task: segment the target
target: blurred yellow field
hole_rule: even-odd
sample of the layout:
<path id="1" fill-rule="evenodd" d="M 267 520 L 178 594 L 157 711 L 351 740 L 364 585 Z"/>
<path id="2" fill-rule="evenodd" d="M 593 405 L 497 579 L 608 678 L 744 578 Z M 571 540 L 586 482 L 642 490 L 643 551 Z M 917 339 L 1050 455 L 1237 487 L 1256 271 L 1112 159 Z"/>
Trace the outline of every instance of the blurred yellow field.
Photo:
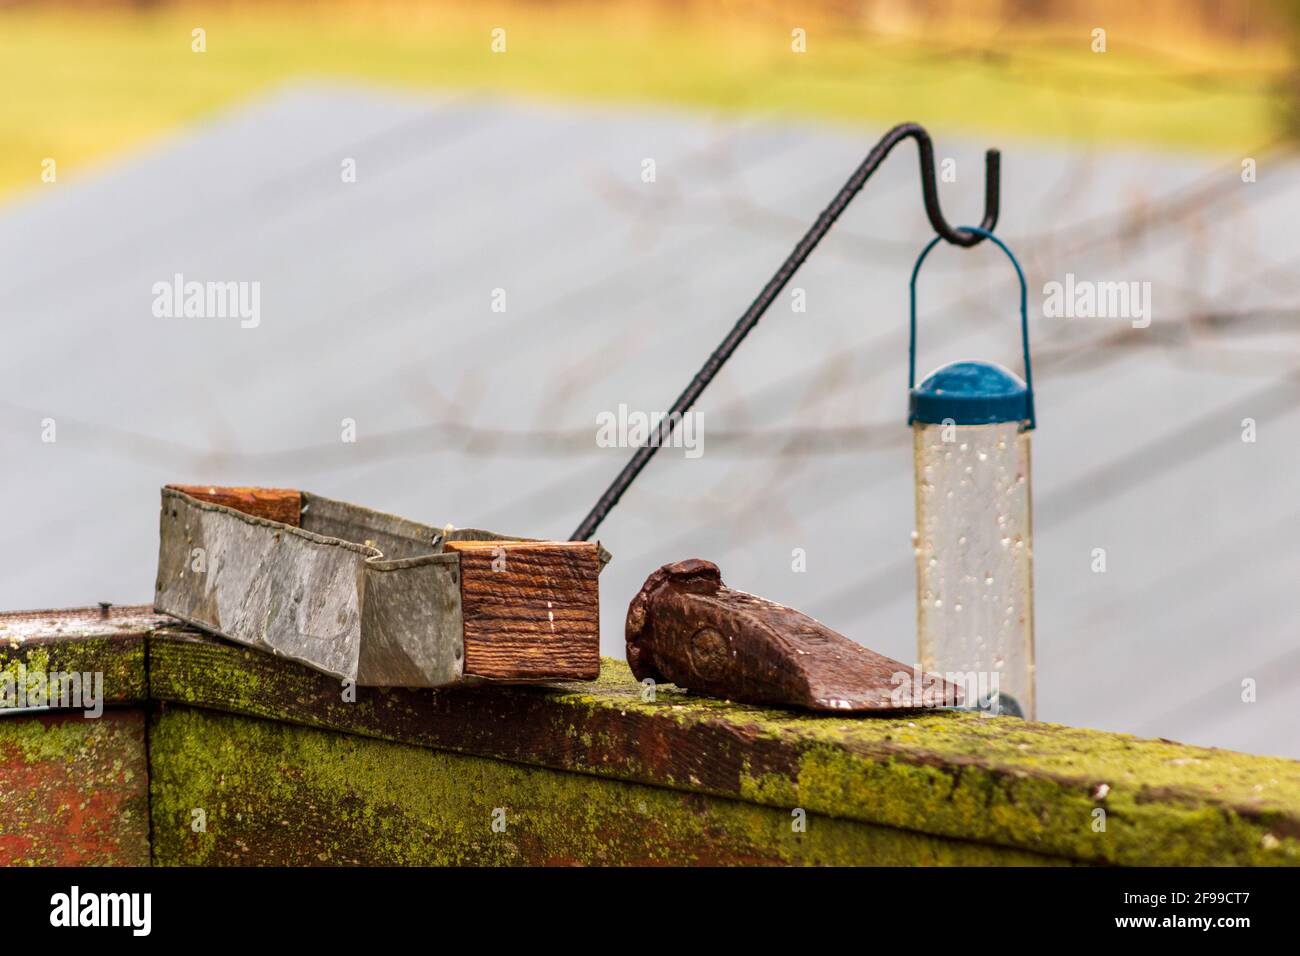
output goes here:
<path id="1" fill-rule="evenodd" d="M 143 13 L 39 8 L 0 14 L 0 79 L 7 94 L 0 103 L 0 194 L 39 184 L 42 160 L 54 157 L 63 176 L 292 78 L 335 77 L 420 88 L 452 88 L 574 100 L 661 104 L 716 111 L 774 113 L 875 126 L 910 118 L 938 129 L 1244 151 L 1257 148 L 1277 137 L 1285 56 L 1238 48 L 1181 52 L 1147 49 L 1137 28 L 1111 29 L 1105 54 L 1092 52 L 1089 30 L 1055 28 L 1051 38 L 1025 30 L 951 42 L 935 37 L 905 39 L 856 24 L 795 24 L 795 15 L 671 15 L 655 3 L 596 7 L 561 5 L 384 6 L 168 8 Z M 202 30 L 204 52 L 194 52 L 195 30 Z"/>

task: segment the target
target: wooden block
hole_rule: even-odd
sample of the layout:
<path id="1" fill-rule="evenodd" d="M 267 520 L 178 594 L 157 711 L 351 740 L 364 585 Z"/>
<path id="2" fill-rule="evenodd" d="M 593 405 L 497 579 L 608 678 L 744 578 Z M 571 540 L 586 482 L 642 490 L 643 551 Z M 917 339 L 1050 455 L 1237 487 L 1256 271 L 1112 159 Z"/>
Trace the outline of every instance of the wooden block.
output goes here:
<path id="1" fill-rule="evenodd" d="M 589 542 L 448 541 L 445 550 L 460 553 L 465 675 L 491 679 L 593 679 L 599 674 L 599 547 Z"/>
<path id="2" fill-rule="evenodd" d="M 301 525 L 301 511 L 302 495 L 300 491 L 292 489 L 249 487 L 224 487 L 173 484 L 166 486 L 195 498 L 228 507 L 240 512 L 297 527 Z"/>

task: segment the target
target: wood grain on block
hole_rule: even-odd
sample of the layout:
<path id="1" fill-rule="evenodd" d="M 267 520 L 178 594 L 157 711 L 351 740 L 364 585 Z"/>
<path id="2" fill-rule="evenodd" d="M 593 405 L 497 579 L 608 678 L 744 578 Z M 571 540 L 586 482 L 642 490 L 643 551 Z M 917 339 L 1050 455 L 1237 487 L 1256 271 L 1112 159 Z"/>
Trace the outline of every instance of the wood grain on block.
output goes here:
<path id="1" fill-rule="evenodd" d="M 599 674 L 599 599 L 598 595 L 599 549 L 595 543 L 583 542 L 450 541 L 445 549 L 460 553 L 462 610 L 464 625 L 465 675 L 494 679 L 592 679 Z"/>
<path id="2" fill-rule="evenodd" d="M 294 489 L 247 487 L 223 487 L 173 484 L 166 486 L 195 498 L 224 506 L 243 513 L 297 527 L 301 525 L 301 492 Z"/>

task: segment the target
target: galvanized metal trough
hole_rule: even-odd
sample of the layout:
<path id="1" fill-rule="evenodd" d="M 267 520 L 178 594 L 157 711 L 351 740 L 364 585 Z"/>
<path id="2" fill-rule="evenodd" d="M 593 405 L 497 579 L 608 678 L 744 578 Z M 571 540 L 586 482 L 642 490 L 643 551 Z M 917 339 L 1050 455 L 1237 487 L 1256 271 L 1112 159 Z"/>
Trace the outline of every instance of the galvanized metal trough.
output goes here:
<path id="1" fill-rule="evenodd" d="M 162 490 L 156 609 L 205 630 L 363 686 L 435 687 L 489 680 L 516 682 L 593 678 L 599 673 L 599 620 L 597 576 L 608 556 L 599 545 L 583 542 L 537 542 L 474 529 L 439 528 L 297 490 L 166 485 Z"/>

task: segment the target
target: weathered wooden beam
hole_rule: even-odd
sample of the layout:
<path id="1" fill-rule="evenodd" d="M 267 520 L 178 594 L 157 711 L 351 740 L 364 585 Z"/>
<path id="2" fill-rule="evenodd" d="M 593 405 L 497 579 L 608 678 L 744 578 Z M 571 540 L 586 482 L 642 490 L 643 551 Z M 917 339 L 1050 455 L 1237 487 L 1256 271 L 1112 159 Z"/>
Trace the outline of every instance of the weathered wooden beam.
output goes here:
<path id="1" fill-rule="evenodd" d="M 157 613 L 147 606 L 105 606 L 97 608 L 0 613 L 0 673 L 16 678 L 20 666 L 28 673 L 102 674 L 103 703 L 112 705 L 144 702 L 148 696 L 145 664 L 146 636 L 157 627 L 176 624 L 174 619 Z M 5 713 L 0 703 L 0 718 Z"/>
<path id="2" fill-rule="evenodd" d="M 191 632 L 161 629 L 150 638 L 150 686 L 154 698 L 442 750 L 736 799 L 789 812 L 796 808 L 815 814 L 1083 861 L 1137 865 L 1300 864 L 1300 763 L 1096 731 L 951 710 L 886 718 L 804 715 L 692 696 L 671 686 L 643 689 L 622 662 L 606 661 L 598 681 L 557 685 L 441 690 L 360 689 L 351 703 L 337 681 L 304 667 Z"/>
<path id="3" fill-rule="evenodd" d="M 460 555 L 461 601 L 464 635 L 464 674 L 489 679 L 594 679 L 599 673 L 599 590 L 600 558 L 598 544 L 586 542 L 447 541 L 445 548 Z"/>
<path id="4" fill-rule="evenodd" d="M 1040 865 L 1060 862 L 1015 850 L 942 838 L 731 799 L 706 798 L 687 792 L 568 773 L 187 707 L 165 706 L 152 718 L 151 733 L 154 862 L 160 865 L 657 865 L 782 864 L 886 865 Z"/>
<path id="5" fill-rule="evenodd" d="M 539 686 L 462 688 L 441 691 L 357 689 L 354 695 L 337 681 L 303 666 L 185 629 L 159 627 L 164 619 L 143 608 L 0 615 L 0 668 L 104 669 L 108 702 L 170 701 L 329 731 L 320 738 L 366 749 L 359 736 L 467 756 L 483 775 L 500 760 L 586 775 L 558 774 L 579 789 L 612 778 L 679 792 L 673 798 L 706 802 L 721 796 L 765 809 L 783 821 L 797 808 L 814 818 L 909 830 L 938 839 L 981 843 L 1072 860 L 1132 864 L 1295 864 L 1300 862 L 1300 763 L 1114 734 L 949 711 L 886 718 L 801 715 L 692 696 L 670 686 L 644 689 L 621 662 L 606 661 L 598 681 Z M 35 780 L 41 753 L 75 777 L 79 761 L 102 768 L 108 755 L 128 768 L 144 741 L 125 732 L 128 711 L 110 711 L 97 721 L 76 715 L 0 716 L 1 772 L 9 772 L 0 841 L 15 860 L 30 857 L 28 835 L 54 812 L 41 803 L 14 803 L 27 797 L 20 781 Z M 153 771 L 185 775 L 186 768 L 155 759 Z M 73 728 L 86 734 L 72 752 L 58 747 L 77 738 Z M 186 746 L 204 749 L 202 735 Z"/>
<path id="6" fill-rule="evenodd" d="M 149 861 L 148 781 L 143 703 L 147 700 L 146 637 L 156 626 L 175 622 L 144 607 L 103 607 L 87 609 L 49 610 L 0 614 L 0 865 L 147 865 Z M 133 709 L 103 709 L 133 704 Z"/>
<path id="7" fill-rule="evenodd" d="M 150 861 L 148 779 L 143 708 L 109 710 L 93 720 L 74 712 L 38 715 L 0 714 L 0 865 L 148 865 Z"/>

